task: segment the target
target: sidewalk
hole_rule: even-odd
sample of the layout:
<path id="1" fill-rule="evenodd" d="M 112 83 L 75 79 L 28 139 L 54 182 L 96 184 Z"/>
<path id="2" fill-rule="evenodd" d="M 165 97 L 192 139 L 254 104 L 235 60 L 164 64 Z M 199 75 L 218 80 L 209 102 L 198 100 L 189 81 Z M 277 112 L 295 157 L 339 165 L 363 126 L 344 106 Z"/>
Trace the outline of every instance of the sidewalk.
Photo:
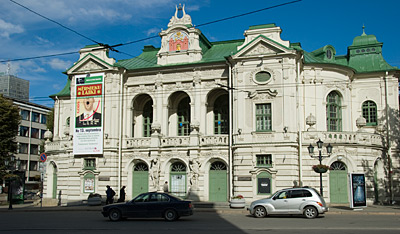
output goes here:
<path id="1" fill-rule="evenodd" d="M 102 210 L 102 206 L 90 206 L 86 205 L 66 206 L 50 206 L 42 207 L 36 205 L 35 206 L 33 202 L 22 204 L 13 204 L 13 210 L 8 210 L 8 205 L 0 205 L 0 212 L 22 212 L 29 211 L 33 212 L 50 211 L 96 211 L 100 212 Z M 340 214 L 370 215 L 400 215 L 400 206 L 392 205 L 394 206 L 371 205 L 361 209 L 352 209 L 346 206 L 335 206 L 329 207 L 329 212 L 326 213 L 335 215 Z M 213 207 L 207 206 L 211 203 L 194 202 L 195 212 L 213 212 L 223 214 L 240 214 L 247 215 L 250 213 L 244 208 L 240 209 L 236 208 L 230 208 L 226 206 L 220 204 Z"/>

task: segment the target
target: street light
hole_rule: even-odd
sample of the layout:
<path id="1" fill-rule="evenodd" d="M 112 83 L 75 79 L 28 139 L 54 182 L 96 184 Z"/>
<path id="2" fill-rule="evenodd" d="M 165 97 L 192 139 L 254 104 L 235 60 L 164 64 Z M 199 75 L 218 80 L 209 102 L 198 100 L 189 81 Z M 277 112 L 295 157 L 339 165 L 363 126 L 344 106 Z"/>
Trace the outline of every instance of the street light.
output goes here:
<path id="1" fill-rule="evenodd" d="M 319 162 L 319 165 L 322 165 L 322 159 L 325 158 L 330 157 L 330 156 L 332 153 L 332 148 L 333 148 L 330 143 L 326 146 L 327 154 L 329 155 L 325 156 L 322 156 L 322 152 L 323 142 L 319 139 L 316 143 L 319 151 L 319 155 L 318 156 L 314 156 L 314 146 L 311 145 L 311 144 L 307 147 L 310 155 L 313 158 L 318 158 Z M 318 172 L 320 173 L 320 192 L 321 196 L 323 196 L 323 192 L 322 177 L 322 172 Z"/>
<path id="2" fill-rule="evenodd" d="M 12 174 L 13 176 L 16 165 L 18 167 L 20 162 L 19 157 L 16 161 L 14 155 L 11 155 L 9 160 L 5 160 L 4 162 L 5 166 L 9 168 L 10 171 L 11 169 L 11 176 Z M 13 209 L 12 204 L 12 193 L 13 183 L 14 177 L 12 176 L 10 177 L 9 178 L 9 187 L 8 192 L 9 208 L 7 209 L 11 210 Z M 17 168 L 16 168 L 17 170 L 19 169 Z"/>

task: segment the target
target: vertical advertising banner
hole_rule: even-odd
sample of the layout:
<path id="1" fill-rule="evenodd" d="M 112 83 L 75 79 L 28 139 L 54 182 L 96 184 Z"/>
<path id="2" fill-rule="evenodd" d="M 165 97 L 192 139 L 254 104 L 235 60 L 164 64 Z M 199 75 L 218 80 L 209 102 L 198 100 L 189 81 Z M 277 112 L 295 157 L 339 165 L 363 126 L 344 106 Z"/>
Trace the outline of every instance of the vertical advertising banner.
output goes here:
<path id="1" fill-rule="evenodd" d="M 366 206 L 366 194 L 365 175 L 363 174 L 350 174 L 350 186 L 351 186 L 350 190 L 351 196 L 351 208 L 367 207 Z"/>
<path id="2" fill-rule="evenodd" d="M 103 107 L 104 77 L 104 73 L 95 73 L 97 74 L 76 75 L 75 80 L 76 95 L 75 102 L 75 124 L 73 142 L 73 152 L 75 155 L 94 154 L 103 154 L 103 117 L 102 113 Z"/>

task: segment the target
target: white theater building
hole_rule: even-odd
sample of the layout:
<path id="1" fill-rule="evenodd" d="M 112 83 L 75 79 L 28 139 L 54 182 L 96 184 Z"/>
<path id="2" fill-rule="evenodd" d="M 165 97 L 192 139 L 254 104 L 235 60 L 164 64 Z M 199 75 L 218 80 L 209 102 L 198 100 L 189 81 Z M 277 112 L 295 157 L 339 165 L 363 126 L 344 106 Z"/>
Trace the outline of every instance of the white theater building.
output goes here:
<path id="1" fill-rule="evenodd" d="M 296 186 L 309 186 L 320 190 L 320 174 L 313 171 L 312 166 L 319 164 L 317 140 L 323 141 L 322 164 L 330 166 L 330 170 L 322 174 L 323 195 L 328 202 L 338 204 L 351 202 L 349 176 L 353 173 L 365 175 L 367 203 L 400 200 L 399 184 L 398 117 L 399 104 L 398 91 L 400 70 L 386 63 L 382 56 L 382 44 L 372 35 L 363 34 L 353 39 L 346 55 L 336 55 L 335 48 L 328 45 L 311 52 L 304 51 L 300 44 L 282 40 L 280 36 L 281 28 L 273 24 L 252 26 L 244 32 L 244 39 L 238 40 L 211 42 L 192 23 L 192 19 L 181 7 L 176 11 L 184 15 L 180 18 L 176 14 L 171 19 L 166 30 L 160 32 L 161 48 L 146 46 L 138 57 L 117 61 L 108 57 L 108 50 L 98 45 L 88 46 L 80 50 L 80 58 L 66 73 L 68 77 L 65 89 L 51 96 L 55 101 L 54 132 L 45 134 L 51 141 L 46 142 L 47 167 L 44 185 L 45 200 L 61 200 L 62 205 L 85 200 L 91 192 L 105 196 L 105 186 L 110 185 L 115 191 L 125 185 L 128 200 L 141 192 L 161 191 L 166 180 L 169 185 L 169 191 L 179 196 L 202 201 L 228 201 L 232 196 L 243 195 L 247 202 L 268 196 L 279 189 Z M 315 148 L 314 158 L 309 155 L 308 148 L 311 143 Z M 328 157 L 326 147 L 329 143 L 334 149 Z"/>

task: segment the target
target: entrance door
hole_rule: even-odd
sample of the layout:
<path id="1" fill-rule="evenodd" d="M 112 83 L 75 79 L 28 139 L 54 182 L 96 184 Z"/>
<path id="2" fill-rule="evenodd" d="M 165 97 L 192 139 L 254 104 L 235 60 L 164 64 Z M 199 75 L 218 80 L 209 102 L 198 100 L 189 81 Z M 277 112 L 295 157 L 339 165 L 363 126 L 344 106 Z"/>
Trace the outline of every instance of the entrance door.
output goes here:
<path id="1" fill-rule="evenodd" d="M 186 165 L 181 162 L 176 162 L 171 165 L 170 180 L 171 181 L 170 186 L 170 192 L 175 195 L 181 197 L 185 197 L 186 195 Z"/>
<path id="2" fill-rule="evenodd" d="M 222 202 L 227 201 L 227 173 L 226 166 L 224 163 L 220 162 L 215 162 L 211 165 L 209 173 L 209 201 L 218 202 Z"/>
<path id="3" fill-rule="evenodd" d="M 146 164 L 144 163 L 139 163 L 135 165 L 132 177 L 132 194 L 133 198 L 142 193 L 148 192 L 148 183 L 149 177 L 148 168 Z"/>
<path id="4" fill-rule="evenodd" d="M 331 169 L 329 174 L 330 190 L 330 203 L 333 204 L 340 204 L 349 203 L 348 194 L 348 178 L 346 165 L 341 162 L 337 161 L 331 164 Z"/>
<path id="5" fill-rule="evenodd" d="M 57 167 L 53 165 L 53 183 L 52 194 L 52 198 L 55 199 L 57 198 Z"/>

